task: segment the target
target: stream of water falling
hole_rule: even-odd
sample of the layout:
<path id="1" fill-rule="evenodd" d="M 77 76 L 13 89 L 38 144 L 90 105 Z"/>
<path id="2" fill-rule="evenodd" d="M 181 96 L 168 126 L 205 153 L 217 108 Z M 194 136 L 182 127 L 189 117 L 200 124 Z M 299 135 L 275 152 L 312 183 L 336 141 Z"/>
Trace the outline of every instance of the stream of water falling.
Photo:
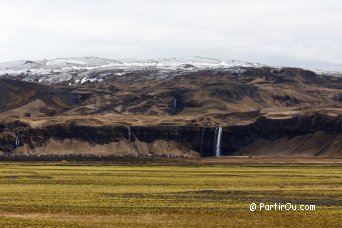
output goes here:
<path id="1" fill-rule="evenodd" d="M 128 125 L 127 127 L 128 133 L 128 142 L 131 143 L 131 129 Z"/>
<path id="2" fill-rule="evenodd" d="M 174 99 L 173 104 L 174 109 L 177 109 L 177 99 Z"/>
<path id="3" fill-rule="evenodd" d="M 16 137 L 16 142 L 15 143 L 16 147 L 19 147 L 20 143 L 19 139 L 19 135 L 17 132 Z"/>
<path id="4" fill-rule="evenodd" d="M 217 157 L 221 156 L 221 147 L 222 131 L 222 127 L 220 127 L 215 129 L 215 141 L 214 139 L 215 144 L 214 146 L 215 156 Z"/>

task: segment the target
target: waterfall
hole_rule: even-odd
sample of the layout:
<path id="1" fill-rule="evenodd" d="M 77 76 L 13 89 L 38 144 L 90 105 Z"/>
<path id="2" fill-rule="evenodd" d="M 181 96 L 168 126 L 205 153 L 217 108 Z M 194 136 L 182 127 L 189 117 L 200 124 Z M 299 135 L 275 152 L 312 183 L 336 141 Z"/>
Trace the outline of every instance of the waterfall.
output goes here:
<path id="1" fill-rule="evenodd" d="M 131 129 L 128 125 L 127 127 L 128 133 L 128 142 L 131 143 Z"/>
<path id="2" fill-rule="evenodd" d="M 222 127 L 219 127 L 218 130 L 217 142 L 216 151 L 216 155 L 217 157 L 221 156 L 221 145 L 222 131 Z"/>
<path id="3" fill-rule="evenodd" d="M 177 99 L 174 99 L 173 104 L 174 109 L 177 109 Z"/>
<path id="4" fill-rule="evenodd" d="M 215 130 L 214 147 L 215 156 L 217 157 L 221 156 L 221 145 L 222 131 L 222 127 L 218 127 L 220 128 L 216 128 Z"/>
<path id="5" fill-rule="evenodd" d="M 20 143 L 19 137 L 19 133 L 16 134 L 16 139 L 15 146 L 18 147 L 19 147 Z"/>
<path id="6" fill-rule="evenodd" d="M 201 144 L 201 155 L 203 155 L 203 151 L 204 139 L 205 128 L 203 128 L 202 131 Z"/>

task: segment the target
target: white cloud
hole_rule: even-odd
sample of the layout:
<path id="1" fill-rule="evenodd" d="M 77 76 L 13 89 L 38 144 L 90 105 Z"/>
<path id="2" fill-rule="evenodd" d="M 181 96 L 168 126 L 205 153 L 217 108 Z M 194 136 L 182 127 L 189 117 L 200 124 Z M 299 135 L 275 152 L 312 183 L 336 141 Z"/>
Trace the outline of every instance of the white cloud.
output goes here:
<path id="1" fill-rule="evenodd" d="M 342 2 L 337 0 L 290 0 L 286 1 L 274 0 L 191 0 L 184 1 L 138 0 L 113 1 L 107 0 L 14 0 L 10 1 L 0 1 L 1 12 L 0 17 L 0 61 L 4 61 L 16 59 L 34 59 L 90 55 L 110 58 L 129 57 L 143 58 L 198 56 L 239 59 L 277 65 L 287 65 L 336 70 L 342 70 Z"/>

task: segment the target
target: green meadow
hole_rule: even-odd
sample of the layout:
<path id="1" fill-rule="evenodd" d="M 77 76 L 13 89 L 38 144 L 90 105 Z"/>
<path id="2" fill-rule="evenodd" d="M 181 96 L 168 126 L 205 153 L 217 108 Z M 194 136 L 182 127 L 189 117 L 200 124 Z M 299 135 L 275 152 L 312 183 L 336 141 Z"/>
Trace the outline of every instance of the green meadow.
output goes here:
<path id="1" fill-rule="evenodd" d="M 310 227 L 340 227 L 342 223 L 342 165 L 326 164 L 322 165 L 256 164 L 230 164 L 172 163 L 140 163 L 90 162 L 0 162 L 0 226 L 35 226 L 108 227 L 250 227 L 291 227 L 295 226 Z M 305 204 L 316 205 L 316 211 L 249 211 L 250 203 L 289 203 L 296 204 Z"/>

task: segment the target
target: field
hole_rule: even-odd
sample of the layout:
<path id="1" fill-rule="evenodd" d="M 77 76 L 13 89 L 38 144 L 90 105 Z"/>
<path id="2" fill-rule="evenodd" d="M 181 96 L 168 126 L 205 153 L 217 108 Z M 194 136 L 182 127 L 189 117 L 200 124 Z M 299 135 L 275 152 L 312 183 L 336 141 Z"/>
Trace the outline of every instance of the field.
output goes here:
<path id="1" fill-rule="evenodd" d="M 187 162 L 138 162 L 63 162 L 0 162 L 0 226 L 64 226 L 107 227 L 138 226 L 201 227 L 225 226 L 284 227 L 294 226 L 311 227 L 340 227 L 342 220 L 342 169 L 340 164 L 238 164 Z M 249 211 L 249 204 L 254 203 L 284 203 L 316 205 L 316 211 Z"/>

